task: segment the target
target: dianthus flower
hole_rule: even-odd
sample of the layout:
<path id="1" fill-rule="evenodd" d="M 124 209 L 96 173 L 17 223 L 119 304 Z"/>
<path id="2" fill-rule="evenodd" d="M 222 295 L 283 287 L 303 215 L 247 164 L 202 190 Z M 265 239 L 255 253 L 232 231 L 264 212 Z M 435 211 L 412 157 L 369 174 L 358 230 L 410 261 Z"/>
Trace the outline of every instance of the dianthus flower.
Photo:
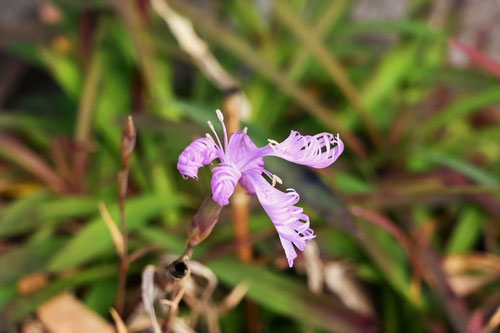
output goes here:
<path id="1" fill-rule="evenodd" d="M 276 156 L 297 164 L 301 164 L 315 168 L 325 168 L 334 163 L 343 151 L 344 147 L 342 140 L 337 136 L 330 133 L 322 133 L 312 136 L 304 136 L 293 130 L 287 139 L 280 143 L 270 139 L 268 145 L 258 148 L 249 136 L 246 128 L 232 134 L 229 139 L 222 113 L 217 109 L 217 116 L 222 125 L 223 133 L 223 143 L 209 120 L 208 124 L 215 136 L 215 140 L 209 133 L 205 138 L 196 139 L 180 154 L 177 167 L 184 179 L 191 178 L 197 178 L 199 168 L 217 159 L 221 162 L 214 168 L 211 184 L 213 198 L 219 205 L 224 206 L 229 204 L 229 199 L 233 193 L 238 183 L 252 195 L 256 195 L 262 206 L 272 221 L 278 233 L 290 267 L 297 256 L 294 246 L 303 252 L 307 242 L 315 237 L 314 232 L 310 227 L 309 217 L 303 212 L 303 208 L 295 206 L 299 200 L 299 195 L 294 189 L 287 189 L 285 193 L 275 188 L 276 183 L 282 183 L 281 179 L 264 168 L 264 156 Z M 271 180 L 272 185 L 265 179 L 264 174 Z"/>

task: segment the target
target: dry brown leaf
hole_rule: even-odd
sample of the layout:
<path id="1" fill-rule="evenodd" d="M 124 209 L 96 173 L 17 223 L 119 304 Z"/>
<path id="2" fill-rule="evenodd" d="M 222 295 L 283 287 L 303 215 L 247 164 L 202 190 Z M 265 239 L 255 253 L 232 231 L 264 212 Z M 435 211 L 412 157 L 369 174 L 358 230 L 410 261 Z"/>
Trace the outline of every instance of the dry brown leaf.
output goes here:
<path id="1" fill-rule="evenodd" d="M 174 317 L 172 323 L 172 331 L 176 333 L 196 333 L 196 331 L 191 328 L 182 318 L 176 317 Z"/>
<path id="2" fill-rule="evenodd" d="M 250 288 L 249 282 L 242 281 L 232 290 L 230 294 L 225 297 L 217 307 L 218 315 L 220 316 L 226 313 L 238 305 L 244 297 Z"/>
<path id="3" fill-rule="evenodd" d="M 205 279 L 206 279 L 207 283 L 206 287 L 204 289 L 201 297 L 202 301 L 208 300 L 217 286 L 218 282 L 217 277 L 210 268 L 197 261 L 190 261 L 189 266 L 193 275 L 196 275 Z"/>
<path id="4" fill-rule="evenodd" d="M 123 236 L 116 224 L 110 215 L 110 214 L 103 202 L 99 202 L 98 206 L 101 215 L 106 224 L 111 235 L 117 251 L 117 252 L 121 258 L 125 255 L 125 248 Z"/>
<path id="5" fill-rule="evenodd" d="M 115 332 L 113 326 L 108 323 L 98 315 L 88 308 L 75 297 L 67 292 L 54 297 L 42 305 L 37 312 L 38 316 L 49 332 L 54 333 L 86 333 L 90 332 L 111 333 Z"/>
<path id="6" fill-rule="evenodd" d="M 207 44 L 197 35 L 191 22 L 173 10 L 165 1 L 157 0 L 152 0 L 152 7 L 165 21 L 180 45 L 181 49 L 191 56 L 205 75 L 221 89 L 226 90 L 237 86 L 237 82 L 226 72 L 211 53 Z"/>
<path id="7" fill-rule="evenodd" d="M 28 320 L 22 324 L 22 327 L 21 332 L 24 333 L 45 333 L 45 331 L 42 323 L 38 320 Z"/>
<path id="8" fill-rule="evenodd" d="M 155 297 L 155 288 L 154 283 L 155 267 L 152 265 L 148 265 L 144 270 L 142 274 L 142 284 L 141 288 L 143 305 L 146 313 L 149 317 L 151 326 L 152 326 L 154 332 L 157 333 L 161 332 L 156 315 L 154 307 Z"/>
<path id="9" fill-rule="evenodd" d="M 500 275 L 500 257 L 495 255 L 489 254 L 456 254 L 454 255 L 450 255 L 445 258 L 443 264 L 445 271 L 449 274 L 458 274 L 463 273 L 469 271 L 482 271 L 493 274 Z"/>
<path id="10" fill-rule="evenodd" d="M 128 317 L 126 322 L 128 330 L 131 332 L 136 332 L 151 331 L 152 326 L 150 316 L 146 312 L 143 304 L 141 303 L 136 306 L 136 307 Z"/>
<path id="11" fill-rule="evenodd" d="M 499 278 L 500 274 L 500 257 L 489 254 L 457 254 L 447 256 L 443 261 L 443 266 L 448 278 L 451 287 L 457 295 L 462 296 L 468 295 L 477 291 L 489 283 Z"/>
<path id="12" fill-rule="evenodd" d="M 20 294 L 25 295 L 30 294 L 42 288 L 47 284 L 48 280 L 48 273 L 38 272 L 26 276 L 19 280 L 17 284 L 17 289 Z"/>
<path id="13" fill-rule="evenodd" d="M 158 0 L 152 0 L 151 4 L 156 13 L 161 16 L 169 27 L 172 33 L 178 42 L 181 49 L 191 56 L 198 67 L 206 77 L 222 91 L 229 91 L 239 86 L 237 80 L 230 75 L 220 64 L 211 52 L 207 44 L 199 37 L 194 29 L 193 24 L 186 18 L 175 11 L 168 5 L 166 1 Z M 235 110 L 239 110 L 239 118 L 246 120 L 250 117 L 251 106 L 245 94 L 241 91 L 235 94 L 232 100 L 236 107 Z"/>
<path id="14" fill-rule="evenodd" d="M 316 242 L 313 240 L 308 243 L 308 245 L 303 252 L 305 259 L 305 267 L 307 275 L 307 280 L 309 289 L 314 293 L 319 294 L 323 291 L 323 265 L 320 258 L 319 248 Z"/>
<path id="15" fill-rule="evenodd" d="M 496 329 L 500 327 L 500 305 L 499 305 L 496 310 L 492 317 L 490 319 L 487 325 L 487 329 L 491 331 L 492 332 Z"/>
<path id="16" fill-rule="evenodd" d="M 459 296 L 466 296 L 473 293 L 477 291 L 483 287 L 487 284 L 498 278 L 492 275 L 467 275 L 453 275 L 448 277 L 451 289 Z"/>
<path id="17" fill-rule="evenodd" d="M 112 316 L 115 323 L 117 333 L 128 333 L 128 330 L 125 324 L 120 316 L 117 311 L 113 308 L 110 309 L 111 316 Z"/>
<path id="18" fill-rule="evenodd" d="M 333 292 L 339 296 L 339 297 L 347 307 L 368 316 L 373 316 L 374 312 L 373 307 L 363 289 L 359 284 L 349 273 L 346 264 L 339 262 L 333 262 L 325 265 L 324 268 L 325 281 L 328 288 Z"/>

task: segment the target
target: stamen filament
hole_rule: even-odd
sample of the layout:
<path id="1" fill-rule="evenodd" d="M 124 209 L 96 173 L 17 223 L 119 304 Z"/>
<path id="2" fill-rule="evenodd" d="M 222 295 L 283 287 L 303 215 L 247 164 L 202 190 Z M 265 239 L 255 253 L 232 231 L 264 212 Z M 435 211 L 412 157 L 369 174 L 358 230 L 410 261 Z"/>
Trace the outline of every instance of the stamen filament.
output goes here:
<path id="1" fill-rule="evenodd" d="M 212 136 L 208 133 L 206 133 L 206 137 L 215 145 L 217 146 L 217 145 Z"/>
<path id="2" fill-rule="evenodd" d="M 224 137 L 224 144 L 225 144 L 224 148 L 227 148 L 228 146 L 228 136 L 224 121 L 224 118 L 222 112 L 218 109 L 217 108 L 216 113 L 218 118 L 221 123 L 223 131 Z"/>
<path id="3" fill-rule="evenodd" d="M 208 124 L 210 128 L 213 132 L 219 144 L 221 150 L 222 148 L 223 150 L 223 146 L 219 138 L 211 121 L 207 121 Z"/>
<path id="4" fill-rule="evenodd" d="M 276 140 L 270 139 L 268 139 L 268 141 L 270 144 L 279 145 L 279 144 Z"/>

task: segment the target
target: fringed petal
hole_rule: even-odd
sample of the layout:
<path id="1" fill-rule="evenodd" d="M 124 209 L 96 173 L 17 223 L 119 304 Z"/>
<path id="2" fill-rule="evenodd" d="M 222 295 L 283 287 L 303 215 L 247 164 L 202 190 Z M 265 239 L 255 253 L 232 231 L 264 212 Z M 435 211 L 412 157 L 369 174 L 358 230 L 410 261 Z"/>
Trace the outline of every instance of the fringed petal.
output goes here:
<path id="1" fill-rule="evenodd" d="M 269 139 L 269 145 L 266 149 L 265 156 L 276 156 L 294 163 L 305 165 L 316 168 L 323 168 L 329 166 L 334 163 L 343 151 L 344 145 L 340 138 L 330 133 L 322 133 L 312 136 L 302 136 L 298 131 L 292 131 L 287 139 L 280 143 Z"/>
<path id="2" fill-rule="evenodd" d="M 203 166 L 211 163 L 218 155 L 218 149 L 213 141 L 207 138 L 201 138 L 192 142 L 179 156 L 177 167 L 185 180 L 189 177 L 197 179 L 198 169 Z"/>
<path id="3" fill-rule="evenodd" d="M 229 204 L 229 199 L 233 193 L 238 182 L 241 176 L 241 173 L 236 166 L 232 163 L 221 163 L 219 166 L 214 168 L 213 171 L 212 182 L 211 180 L 212 194 L 213 198 L 219 205 L 224 206 Z"/>
<path id="4" fill-rule="evenodd" d="M 261 174 L 254 172 L 249 172 L 245 174 L 247 178 L 252 184 L 254 190 L 258 198 L 264 209 L 271 219 L 278 233 L 290 267 L 293 267 L 293 262 L 297 255 L 294 246 L 303 252 L 307 242 L 315 237 L 314 232 L 310 227 L 309 217 L 303 213 L 303 209 L 294 205 L 299 201 L 300 197 L 293 189 L 285 193 L 280 191 L 267 182 Z"/>

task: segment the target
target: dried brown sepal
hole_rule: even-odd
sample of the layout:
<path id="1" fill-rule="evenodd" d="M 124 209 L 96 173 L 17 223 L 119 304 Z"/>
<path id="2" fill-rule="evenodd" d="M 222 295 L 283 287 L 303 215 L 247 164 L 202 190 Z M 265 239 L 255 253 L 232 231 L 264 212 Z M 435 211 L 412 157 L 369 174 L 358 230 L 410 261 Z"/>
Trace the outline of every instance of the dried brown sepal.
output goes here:
<path id="1" fill-rule="evenodd" d="M 197 245 L 210 235 L 211 232 L 218 220 L 222 207 L 218 204 L 210 197 L 203 202 L 198 211 L 191 221 L 191 228 L 188 237 L 188 247 L 193 247 Z"/>
<path id="2" fill-rule="evenodd" d="M 217 311 L 219 316 L 224 315 L 237 306 L 243 299 L 250 288 L 250 284 L 246 281 L 242 281 L 217 305 Z"/>

